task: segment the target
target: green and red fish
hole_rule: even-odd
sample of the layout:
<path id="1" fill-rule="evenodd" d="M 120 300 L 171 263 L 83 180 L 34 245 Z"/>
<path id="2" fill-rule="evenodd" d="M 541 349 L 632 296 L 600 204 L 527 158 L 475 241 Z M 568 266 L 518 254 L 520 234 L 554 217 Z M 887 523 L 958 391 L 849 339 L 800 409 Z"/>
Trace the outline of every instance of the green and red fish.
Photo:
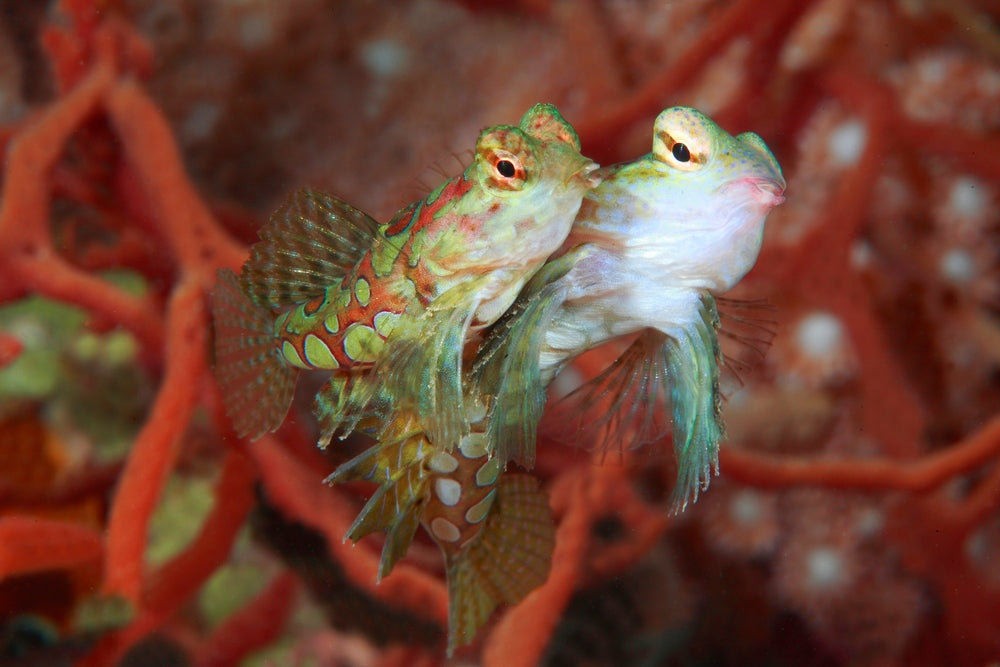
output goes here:
<path id="1" fill-rule="evenodd" d="M 576 132 L 551 105 L 538 104 L 527 112 L 518 126 L 495 126 L 481 132 L 472 162 L 461 175 L 443 183 L 425 199 L 409 205 L 384 225 L 336 198 L 306 189 L 295 194 L 264 226 L 240 275 L 221 268 L 214 298 L 216 373 L 228 412 L 240 436 L 255 438 L 278 427 L 288 411 L 299 370 L 324 370 L 332 373 L 317 402 L 325 444 L 337 429 L 350 430 L 358 420 L 373 416 L 389 421 L 397 410 L 418 414 L 423 429 L 442 442 L 456 442 L 468 427 L 462 380 L 462 353 L 470 329 L 488 326 L 501 316 L 530 277 L 564 240 L 585 193 L 596 184 L 595 163 L 580 154 Z"/>
<path id="2" fill-rule="evenodd" d="M 609 397 L 613 415 L 625 413 L 608 437 L 644 441 L 666 398 L 673 407 L 674 429 L 681 469 L 674 500 L 679 508 L 705 483 L 720 440 L 718 324 L 713 294 L 724 292 L 741 279 L 757 259 L 767 213 L 783 200 L 784 182 L 779 166 L 760 138 L 750 133 L 732 137 L 693 108 L 672 108 L 661 113 L 654 126 L 653 152 L 639 159 L 603 170 L 604 181 L 587 194 L 563 253 L 536 274 L 508 313 L 487 335 L 466 390 L 468 404 L 484 406 L 482 414 L 469 413 L 469 431 L 457 441 L 437 441 L 423 433 L 418 416 L 401 416 L 381 432 L 380 442 L 334 472 L 331 483 L 363 478 L 380 485 L 346 536 L 353 541 L 378 530 L 387 532 L 380 570 L 383 577 L 405 552 L 419 522 L 440 546 L 446 559 L 450 601 L 449 650 L 471 641 L 499 603 L 514 604 L 548 577 L 555 531 L 545 497 L 532 476 L 502 472 L 511 459 L 530 469 L 533 464 L 536 430 L 545 401 L 545 389 L 558 371 L 581 352 L 617 337 L 645 332 L 593 388 L 597 397 Z"/>

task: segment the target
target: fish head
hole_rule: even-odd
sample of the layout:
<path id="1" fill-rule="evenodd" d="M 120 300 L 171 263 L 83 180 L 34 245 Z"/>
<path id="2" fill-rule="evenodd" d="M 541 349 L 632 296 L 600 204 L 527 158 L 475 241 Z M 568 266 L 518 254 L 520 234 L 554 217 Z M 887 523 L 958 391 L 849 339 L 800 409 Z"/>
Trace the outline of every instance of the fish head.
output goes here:
<path id="1" fill-rule="evenodd" d="M 465 178 L 473 184 L 449 210 L 449 234 L 457 240 L 449 244 L 458 251 L 440 254 L 439 264 L 455 276 L 495 273 L 497 278 L 484 298 L 490 304 L 476 316 L 480 322 L 491 322 L 510 305 L 522 286 L 567 237 L 585 194 L 599 182 L 598 165 L 580 153 L 580 143 L 575 131 L 551 104 L 537 104 L 527 112 L 518 126 L 501 125 L 487 128 L 478 138 L 473 161 L 466 170 Z"/>
<path id="2" fill-rule="evenodd" d="M 721 293 L 733 287 L 752 267 L 760 253 L 766 215 L 784 200 L 785 180 L 776 159 L 760 137 L 750 132 L 733 137 L 700 111 L 687 107 L 674 107 L 661 112 L 654 124 L 652 152 L 638 160 L 604 169 L 604 183 L 589 194 L 577 224 L 580 236 L 587 240 L 594 237 L 616 245 L 650 288 L 684 286 Z"/>
<path id="3" fill-rule="evenodd" d="M 766 217 L 773 208 L 783 202 L 786 183 L 777 161 L 765 143 L 758 135 L 748 132 L 733 137 L 700 111 L 686 107 L 675 107 L 661 112 L 654 125 L 652 158 L 672 173 L 660 195 L 658 205 L 674 211 L 664 218 L 663 234 L 683 252 L 689 277 L 718 294 L 730 289 L 752 268 L 760 252 Z"/>

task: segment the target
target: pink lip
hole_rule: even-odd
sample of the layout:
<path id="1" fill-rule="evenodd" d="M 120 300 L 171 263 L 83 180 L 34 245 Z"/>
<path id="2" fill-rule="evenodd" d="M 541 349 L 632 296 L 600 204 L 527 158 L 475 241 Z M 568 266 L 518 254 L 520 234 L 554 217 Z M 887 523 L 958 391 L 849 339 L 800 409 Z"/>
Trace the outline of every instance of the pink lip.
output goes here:
<path id="1" fill-rule="evenodd" d="M 757 198 L 763 203 L 772 207 L 779 205 L 785 201 L 784 193 L 785 187 L 785 183 L 765 178 L 748 178 L 744 181 L 754 186 L 757 190 Z"/>

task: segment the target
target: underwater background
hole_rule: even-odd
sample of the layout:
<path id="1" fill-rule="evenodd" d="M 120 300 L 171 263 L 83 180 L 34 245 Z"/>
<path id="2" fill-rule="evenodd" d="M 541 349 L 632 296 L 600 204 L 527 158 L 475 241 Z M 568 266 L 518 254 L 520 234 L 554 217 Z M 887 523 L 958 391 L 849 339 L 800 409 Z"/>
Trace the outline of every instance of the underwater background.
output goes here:
<path id="1" fill-rule="evenodd" d="M 1000 660 L 1000 3 L 988 0 L 813 1 L 490 0 L 289 0 L 65 0 L 61 2 L 0 2 L 0 142 L 4 151 L 0 216 L 0 665 L 727 665 L 986 665 Z M 652 120 L 666 106 L 694 105 L 732 133 L 754 131 L 768 143 L 788 178 L 787 202 L 770 214 L 758 264 L 732 295 L 773 305 L 773 340 L 765 356 L 728 388 L 719 477 L 680 517 L 668 514 L 674 468 L 668 445 L 603 457 L 569 446 L 543 428 L 536 467 L 559 524 L 552 577 L 519 606 L 499 611 L 475 644 L 445 660 L 446 589 L 439 550 L 421 534 L 394 574 L 375 586 L 380 538 L 345 546 L 341 539 L 372 487 L 357 483 L 329 489 L 320 480 L 366 445 L 360 438 L 317 451 L 310 398 L 318 385 L 301 387 L 290 420 L 275 434 L 249 444 L 232 434 L 212 378 L 207 300 L 218 266 L 239 267 L 259 227 L 290 191 L 306 185 L 333 193 L 383 220 L 466 163 L 480 128 L 515 121 L 539 101 L 554 103 L 580 133 L 584 153 L 605 165 L 648 153 Z M 622 347 L 587 354 L 571 370 L 576 379 L 595 375 Z"/>

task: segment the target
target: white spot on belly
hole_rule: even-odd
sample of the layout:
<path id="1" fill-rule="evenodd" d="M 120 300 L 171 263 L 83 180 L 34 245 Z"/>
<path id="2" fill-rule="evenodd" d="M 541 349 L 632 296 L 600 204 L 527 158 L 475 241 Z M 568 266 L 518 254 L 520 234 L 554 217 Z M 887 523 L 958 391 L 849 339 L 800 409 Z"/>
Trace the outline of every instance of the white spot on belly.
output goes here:
<path id="1" fill-rule="evenodd" d="M 487 452 L 487 439 L 485 434 L 481 433 L 470 433 L 461 440 L 459 445 L 459 449 L 463 456 L 469 459 L 479 458 L 485 456 Z"/>
<path id="2" fill-rule="evenodd" d="M 445 452 L 439 451 L 432 456 L 428 464 L 431 470 L 438 473 L 447 474 L 455 471 L 459 466 L 457 459 Z"/>
<path id="3" fill-rule="evenodd" d="M 449 507 L 454 506 L 461 500 L 461 486 L 457 481 L 447 478 L 438 478 L 435 482 L 435 491 L 437 496 L 441 503 Z"/>

